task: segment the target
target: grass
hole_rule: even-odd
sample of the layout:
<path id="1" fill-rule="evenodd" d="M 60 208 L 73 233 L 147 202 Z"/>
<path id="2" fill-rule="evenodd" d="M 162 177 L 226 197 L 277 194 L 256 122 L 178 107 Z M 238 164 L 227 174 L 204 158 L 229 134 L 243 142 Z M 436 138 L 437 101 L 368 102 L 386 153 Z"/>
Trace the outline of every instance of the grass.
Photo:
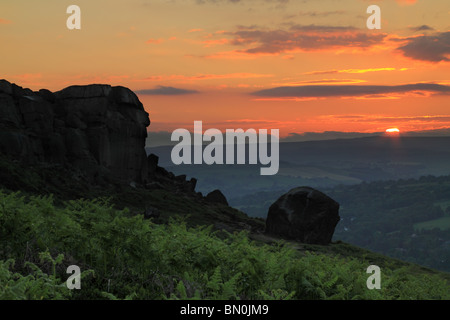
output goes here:
<path id="1" fill-rule="evenodd" d="M 173 219 L 167 224 L 155 224 L 141 216 L 129 216 L 129 210 L 116 210 L 105 200 L 89 200 L 69 201 L 62 206 L 56 206 L 52 196 L 25 197 L 18 192 L 14 193 L 0 191 L 0 299 L 136 299 L 155 300 L 167 299 L 240 300 L 283 299 L 392 300 L 450 299 L 450 288 L 443 274 L 399 262 L 344 243 L 337 243 L 327 246 L 307 245 L 279 240 L 262 235 L 259 240 L 252 240 L 249 233 L 244 231 L 220 234 L 205 226 L 190 228 L 180 219 Z M 76 264 L 82 271 L 82 290 L 70 291 L 65 288 L 66 266 Z M 381 290 L 368 290 L 366 283 L 368 265 L 376 264 L 381 267 L 382 277 Z"/>
<path id="2" fill-rule="evenodd" d="M 224 229 L 229 232 L 241 230 L 254 230 L 263 231 L 266 225 L 262 219 L 248 217 L 245 213 L 230 207 L 218 204 L 213 204 L 178 191 L 167 189 L 154 189 L 134 188 L 117 184 L 107 184 L 103 186 L 95 186 L 82 177 L 73 178 L 73 173 L 60 167 L 25 166 L 15 161 L 0 156 L 0 187 L 13 191 L 19 191 L 29 195 L 46 195 L 53 194 L 57 205 L 62 205 L 64 201 L 76 199 L 86 199 L 109 198 L 112 204 L 119 209 L 129 208 L 130 215 L 144 214 L 146 208 L 151 207 L 158 209 L 160 216 L 157 223 L 167 223 L 171 217 L 179 216 L 185 218 L 189 226 L 202 225 L 213 225 L 217 229 Z"/>
<path id="3" fill-rule="evenodd" d="M 443 217 L 436 219 L 427 221 L 415 224 L 414 227 L 415 230 L 430 230 L 436 228 L 438 228 L 442 230 L 449 230 L 450 228 L 450 216 L 445 216 L 447 217 Z"/>
<path id="4" fill-rule="evenodd" d="M 332 257 L 351 257 L 361 261 L 367 261 L 378 266 L 382 269 L 387 268 L 394 270 L 406 268 L 411 274 L 418 275 L 438 275 L 450 283 L 450 273 L 439 271 L 416 264 L 397 259 L 359 247 L 340 241 L 334 242 L 328 245 L 319 245 L 305 244 L 294 241 L 288 241 L 287 243 L 301 254 L 305 254 L 307 252 L 326 255 Z M 249 236 L 257 242 L 268 244 L 276 243 L 279 239 L 263 234 Z"/>
<path id="5" fill-rule="evenodd" d="M 108 232 L 117 232 L 123 229 L 123 241 L 126 245 L 141 246 L 143 250 L 147 250 L 141 242 L 128 244 L 130 237 L 125 233 L 129 230 L 140 230 L 142 223 L 132 217 L 142 215 L 146 207 L 150 206 L 158 209 L 161 215 L 156 221 L 161 228 L 152 225 L 153 230 L 161 230 L 161 234 L 157 241 L 167 241 L 167 245 L 174 249 L 178 248 L 176 243 L 171 243 L 167 237 L 171 234 L 166 226 L 170 219 L 180 215 L 185 220 L 188 227 L 212 225 L 214 229 L 228 231 L 216 233 L 221 239 L 228 233 L 247 231 L 249 239 L 258 247 L 275 244 L 281 240 L 264 235 L 264 220 L 251 218 L 238 210 L 218 204 L 208 203 L 201 199 L 171 190 L 157 189 L 151 190 L 134 188 L 127 186 L 110 185 L 103 188 L 95 187 L 80 179 L 76 180 L 71 177 L 70 173 L 60 168 L 22 167 L 19 163 L 13 162 L 0 158 L 1 166 L 0 185 L 10 190 L 21 190 L 26 199 L 37 194 L 45 195 L 54 194 L 54 209 L 46 205 L 50 211 L 65 212 L 64 205 L 66 201 L 83 198 L 87 199 L 102 198 L 109 198 L 112 205 L 118 209 L 129 208 L 122 213 L 125 217 L 113 224 L 108 216 L 105 216 L 105 228 L 111 226 Z M 288 242 L 287 245 L 293 248 L 300 257 L 307 256 L 312 253 L 331 258 L 326 262 L 330 265 L 342 259 L 356 259 L 359 267 L 365 262 L 376 264 L 384 270 L 402 270 L 412 276 L 436 276 L 443 280 L 450 280 L 450 274 L 429 269 L 413 264 L 390 258 L 346 243 L 338 242 L 325 246 L 303 244 L 296 242 Z M 203 234 L 200 230 L 186 233 L 175 225 L 176 229 L 190 239 L 204 237 L 205 242 L 199 248 L 207 248 L 210 242 L 223 247 L 223 243 L 207 234 Z M 317 264 L 315 268 L 319 268 L 324 275 L 332 272 L 333 268 L 325 268 L 321 266 L 321 261 L 310 260 Z M 196 281 L 203 281 L 206 276 L 211 277 L 213 269 L 204 270 L 205 275 L 190 275 L 197 277 Z M 351 275 L 351 267 L 342 264 L 342 272 L 347 276 Z M 66 223 L 64 219 L 73 219 L 69 214 L 63 218 L 58 214 L 53 217 Z M 180 261 L 186 261 L 192 258 L 180 251 Z M 99 261 L 105 257 L 101 249 L 93 247 L 97 250 Z M 188 283 L 184 274 L 180 272 L 176 277 Z M 93 239 L 104 235 L 86 235 L 86 239 Z M 258 252 L 256 247 L 248 247 L 245 243 L 245 248 L 254 252 Z M 198 260 L 207 259 L 200 254 L 204 249 L 199 250 Z M 161 255 L 157 259 L 171 259 L 170 256 Z M 86 259 L 91 259 L 90 250 L 86 250 Z M 100 212 L 109 213 L 106 209 L 99 208 Z M 79 243 L 78 237 L 73 237 L 74 242 Z M 128 227 L 128 223 L 135 224 L 132 228 Z M 261 267 L 265 258 L 261 256 Z M 138 265 L 142 258 L 135 260 Z M 171 284 L 181 286 L 180 282 Z M 159 248 L 167 254 L 166 249 Z M 65 236 L 73 236 L 71 232 Z M 277 261 L 277 257 L 273 257 L 273 261 Z M 229 282 L 233 278 L 230 273 Z M 147 232 L 141 235 L 147 237 Z M 238 249 L 234 254 L 240 254 Z M 21 232 L 14 233 L 19 236 Z M 292 266 L 294 272 L 296 267 Z"/>

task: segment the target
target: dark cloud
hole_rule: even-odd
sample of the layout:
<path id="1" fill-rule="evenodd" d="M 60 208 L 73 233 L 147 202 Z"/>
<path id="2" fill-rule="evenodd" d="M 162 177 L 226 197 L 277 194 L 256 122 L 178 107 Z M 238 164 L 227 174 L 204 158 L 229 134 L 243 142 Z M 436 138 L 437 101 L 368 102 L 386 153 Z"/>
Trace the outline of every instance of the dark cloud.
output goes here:
<path id="1" fill-rule="evenodd" d="M 420 25 L 422 26 L 412 27 L 408 28 L 412 31 L 416 32 L 425 31 L 434 31 L 435 29 L 427 25 Z"/>
<path id="2" fill-rule="evenodd" d="M 148 95 L 183 95 L 199 93 L 199 92 L 195 90 L 191 90 L 176 88 L 168 86 L 157 86 L 159 87 L 153 89 L 149 89 L 137 90 L 136 92 L 137 94 Z"/>
<path id="3" fill-rule="evenodd" d="M 431 62 L 450 61 L 450 32 L 445 32 L 441 33 L 437 33 L 433 35 L 427 35 L 411 38 L 407 38 L 408 43 L 405 45 L 398 48 L 403 54 L 405 56 L 416 60 L 429 61 Z"/>
<path id="4" fill-rule="evenodd" d="M 364 32 L 356 28 L 349 26 L 304 25 L 295 25 L 286 30 L 279 29 L 273 30 L 257 29 L 253 27 L 245 29 L 241 26 L 237 31 L 229 33 L 235 38 L 230 42 L 235 45 L 246 46 L 251 47 L 240 51 L 252 54 L 265 53 L 281 53 L 296 50 L 303 50 L 308 51 L 341 47 L 359 47 L 363 48 L 372 46 L 380 43 L 386 38 L 386 34 Z"/>
<path id="5" fill-rule="evenodd" d="M 345 139 L 349 139 L 367 137 L 378 136 L 382 134 L 381 132 L 375 133 L 346 132 L 330 131 L 326 131 L 324 132 L 313 132 L 295 133 L 291 133 L 286 137 L 280 138 L 280 142 L 296 142 L 309 141 L 326 140 Z"/>
<path id="6" fill-rule="evenodd" d="M 252 95 L 263 97 L 295 97 L 299 98 L 318 97 L 342 97 L 365 96 L 372 96 L 388 94 L 415 92 L 421 93 L 426 92 L 441 94 L 450 94 L 450 86 L 430 83 L 420 83 L 416 84 L 412 84 L 391 86 L 375 85 L 322 85 L 300 86 L 277 87 L 253 92 Z"/>

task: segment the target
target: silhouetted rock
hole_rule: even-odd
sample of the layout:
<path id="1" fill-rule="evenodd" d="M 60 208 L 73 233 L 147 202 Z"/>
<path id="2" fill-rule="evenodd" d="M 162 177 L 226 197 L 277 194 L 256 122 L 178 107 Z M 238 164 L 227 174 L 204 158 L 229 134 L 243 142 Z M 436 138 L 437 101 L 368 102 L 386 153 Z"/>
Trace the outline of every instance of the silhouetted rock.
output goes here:
<path id="1" fill-rule="evenodd" d="M 228 203 L 226 198 L 220 190 L 214 190 L 206 195 L 205 200 L 208 202 L 213 203 L 217 203 L 222 204 L 228 206 Z"/>
<path id="2" fill-rule="evenodd" d="M 156 171 L 158 167 L 159 157 L 153 154 L 151 154 L 147 156 L 148 170 L 149 176 L 154 176 Z"/>
<path id="3" fill-rule="evenodd" d="M 195 178 L 191 178 L 188 182 L 187 180 L 186 186 L 187 184 L 187 190 L 190 192 L 195 192 L 196 185 L 197 183 L 197 179 Z"/>
<path id="4" fill-rule="evenodd" d="M 160 213 L 158 209 L 153 207 L 146 207 L 144 214 L 144 219 L 149 219 L 153 218 L 154 219 L 158 219 L 160 217 Z"/>
<path id="5" fill-rule="evenodd" d="M 155 154 L 147 156 L 145 150 L 145 142 L 150 121 L 147 113 L 136 95 L 126 87 L 97 84 L 84 86 L 71 86 L 55 93 L 42 89 L 37 92 L 20 87 L 5 80 L 0 80 L 0 153 L 14 159 L 28 164 L 47 165 L 60 165 L 73 171 L 79 172 L 95 183 L 118 183 L 123 185 L 142 186 L 149 188 L 163 188 L 195 195 L 196 179 L 187 180 L 185 175 L 176 176 L 158 165 L 158 158 Z"/>
<path id="6" fill-rule="evenodd" d="M 109 175 L 127 183 L 132 181 L 141 182 L 146 181 L 148 172 L 146 154 L 144 149 L 147 132 L 146 128 L 150 123 L 148 116 L 136 95 L 130 90 L 123 87 L 113 87 L 105 85 L 72 86 L 55 93 L 42 89 L 38 93 L 22 88 L 5 80 L 0 80 L 0 151 L 4 154 L 29 163 L 60 163 L 86 173 L 90 176 Z"/>
<path id="7" fill-rule="evenodd" d="M 286 239 L 297 240 L 304 243 L 315 244 L 330 244 L 336 226 L 340 219 L 339 214 L 339 204 L 335 201 L 323 193 L 310 187 L 299 187 L 291 190 L 279 198 L 269 209 L 266 221 L 266 233 L 276 235 Z"/>

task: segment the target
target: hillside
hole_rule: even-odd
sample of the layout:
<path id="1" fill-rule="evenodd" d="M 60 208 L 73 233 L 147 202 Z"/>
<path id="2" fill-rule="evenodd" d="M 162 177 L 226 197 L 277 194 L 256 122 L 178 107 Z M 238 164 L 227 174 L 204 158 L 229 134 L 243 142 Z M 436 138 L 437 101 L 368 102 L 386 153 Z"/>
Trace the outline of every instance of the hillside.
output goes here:
<path id="1" fill-rule="evenodd" d="M 340 241 L 324 246 L 303 244 L 293 241 L 286 241 L 264 235 L 264 220 L 249 217 L 236 209 L 220 204 L 212 204 L 188 194 L 166 189 L 146 189 L 127 186 L 105 189 L 72 178 L 68 172 L 32 167 L 22 167 L 19 163 L 2 159 L 2 182 L 8 185 L 9 191 L 2 183 L 0 217 L 2 249 L 0 253 L 1 268 L 9 287 L 20 286 L 22 291 L 0 291 L 0 297 L 36 299 L 38 293 L 49 299 L 104 299 L 108 298 L 161 299 L 165 298 L 242 299 L 448 299 L 450 275 L 375 253 Z M 64 265 L 75 264 L 87 271 L 86 278 L 91 289 L 71 292 L 60 286 L 66 278 Z M 383 272 L 383 289 L 378 292 L 365 289 L 366 276 L 365 269 L 372 264 L 379 265 Z M 159 215 L 149 220 L 144 219 L 145 206 L 158 209 Z M 28 263 L 33 263 L 40 271 L 31 271 Z M 12 259 L 16 262 L 14 266 L 5 262 Z M 13 271 L 22 276 L 12 276 Z"/>
<path id="2" fill-rule="evenodd" d="M 450 236 L 449 232 L 450 176 L 425 176 L 417 179 L 378 181 L 347 186 L 343 185 L 323 189 L 327 194 L 340 203 L 340 210 L 341 220 L 335 231 L 334 238 L 394 257 L 449 272 L 450 268 Z M 252 216 L 264 216 L 272 202 L 285 192 L 281 190 L 269 192 L 261 192 L 246 196 L 230 199 L 230 204 Z"/>
<path id="3" fill-rule="evenodd" d="M 47 299 L 96 299 L 110 298 L 161 299 L 165 298 L 242 299 L 448 299 L 449 288 L 447 283 L 449 275 L 390 258 L 340 242 L 326 246 L 306 245 L 294 242 L 284 242 L 265 235 L 257 228 L 246 228 L 244 214 L 222 205 L 207 205 L 168 193 L 139 190 L 126 186 L 121 192 L 99 191 L 96 195 L 100 200 L 71 200 L 48 196 L 34 196 L 30 193 L 0 191 L 0 226 L 1 233 L 0 270 L 3 287 L 0 297 L 35 299 L 42 296 Z M 65 266 L 69 264 L 79 265 L 85 273 L 83 285 L 90 289 L 71 292 L 64 288 Z M 140 199 L 146 199 L 154 205 L 164 202 L 170 205 L 160 207 L 162 219 L 170 217 L 170 223 L 153 223 L 132 210 L 141 204 Z M 380 266 L 383 272 L 383 290 L 372 291 L 365 288 L 367 266 L 372 264 Z M 218 232 L 204 226 L 212 223 L 219 230 L 228 230 L 233 233 Z M 129 203 L 130 209 L 120 210 L 114 208 Z M 226 219 L 226 212 L 242 217 Z M 101 199 L 107 196 L 111 198 L 110 202 Z M 88 191 L 86 197 L 93 196 Z"/>
<path id="4" fill-rule="evenodd" d="M 162 168 L 154 155 L 145 156 L 143 131 L 149 123 L 140 103 L 129 89 L 104 85 L 76 86 L 54 93 L 41 90 L 37 93 L 2 81 L 0 85 L 1 103 L 11 113 L 4 113 L 0 119 L 0 278 L 0 299 L 280 299 L 449 299 L 449 274 L 390 258 L 338 241 L 325 245 L 308 245 L 266 235 L 264 218 L 250 217 L 238 210 L 197 192 L 195 178 L 187 179 L 185 175 L 176 175 Z M 79 266 L 82 271 L 83 290 L 70 291 L 65 287 L 66 270 L 69 265 Z M 373 264 L 380 266 L 383 274 L 382 290 L 367 290 L 367 267 Z"/>

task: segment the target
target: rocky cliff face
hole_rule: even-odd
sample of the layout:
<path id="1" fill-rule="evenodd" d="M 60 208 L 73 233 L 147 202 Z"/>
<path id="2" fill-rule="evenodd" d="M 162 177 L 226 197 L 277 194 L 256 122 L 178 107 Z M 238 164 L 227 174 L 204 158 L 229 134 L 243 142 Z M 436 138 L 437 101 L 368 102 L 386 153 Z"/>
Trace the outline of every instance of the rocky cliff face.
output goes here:
<path id="1" fill-rule="evenodd" d="M 145 150 L 145 141 L 150 120 L 137 96 L 129 89 L 118 86 L 102 85 L 72 86 L 54 93 L 44 89 L 37 92 L 20 87 L 5 80 L 0 80 L 0 153 L 29 164 L 41 164 L 61 165 L 84 173 L 92 179 L 112 178 L 123 183 L 135 182 L 144 184 L 149 182 L 149 163 Z"/>

